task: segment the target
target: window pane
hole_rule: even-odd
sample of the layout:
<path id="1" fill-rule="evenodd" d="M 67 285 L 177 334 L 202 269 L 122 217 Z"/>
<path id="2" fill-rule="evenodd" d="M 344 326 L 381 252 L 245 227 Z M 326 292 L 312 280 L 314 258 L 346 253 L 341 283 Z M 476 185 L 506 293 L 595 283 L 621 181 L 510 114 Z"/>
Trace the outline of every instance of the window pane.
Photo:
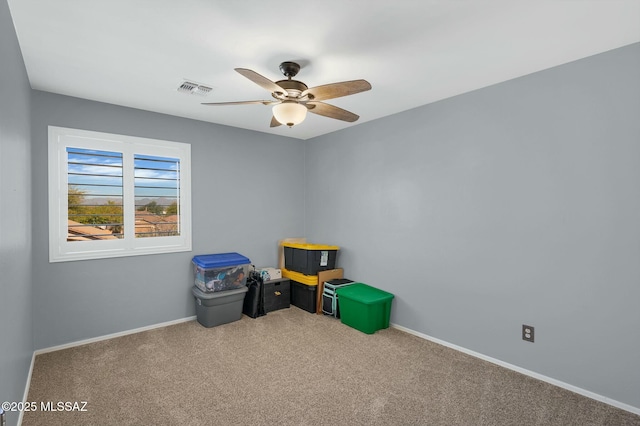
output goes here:
<path id="1" fill-rule="evenodd" d="M 78 241 L 101 240 L 123 238 L 124 231 L 123 214 L 123 153 L 67 147 L 68 208 L 67 215 L 68 230 L 67 241 Z"/>
<path id="2" fill-rule="evenodd" d="M 180 222 L 179 218 L 180 206 L 180 159 L 173 158 L 134 154 L 134 192 L 136 213 L 135 218 L 135 237 L 146 237 L 175 236 L 180 235 Z"/>

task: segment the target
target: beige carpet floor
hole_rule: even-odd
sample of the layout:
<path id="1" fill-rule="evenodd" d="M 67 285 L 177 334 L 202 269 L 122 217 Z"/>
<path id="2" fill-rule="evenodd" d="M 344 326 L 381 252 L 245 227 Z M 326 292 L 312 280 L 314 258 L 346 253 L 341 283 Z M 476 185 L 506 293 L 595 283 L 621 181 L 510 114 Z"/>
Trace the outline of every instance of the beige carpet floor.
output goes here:
<path id="1" fill-rule="evenodd" d="M 640 425 L 640 416 L 613 407 L 394 329 L 381 330 L 372 335 L 366 335 L 331 318 L 308 313 L 293 306 L 253 320 L 244 315 L 241 321 L 206 329 L 194 321 L 36 356 L 28 401 L 63 402 L 87 401 L 86 412 L 26 412 L 22 425 L 451 425 Z"/>

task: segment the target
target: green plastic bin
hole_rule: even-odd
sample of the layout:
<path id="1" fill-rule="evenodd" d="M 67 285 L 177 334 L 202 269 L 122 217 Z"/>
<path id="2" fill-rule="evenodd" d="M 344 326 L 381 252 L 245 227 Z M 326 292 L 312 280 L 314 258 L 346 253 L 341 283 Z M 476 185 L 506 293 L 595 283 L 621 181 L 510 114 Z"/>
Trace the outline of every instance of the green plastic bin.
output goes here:
<path id="1" fill-rule="evenodd" d="M 392 301 L 395 295 L 363 283 L 355 283 L 353 284 L 336 289 L 340 305 L 341 322 L 366 334 L 372 334 L 381 329 L 385 329 L 389 327 L 390 314 Z"/>

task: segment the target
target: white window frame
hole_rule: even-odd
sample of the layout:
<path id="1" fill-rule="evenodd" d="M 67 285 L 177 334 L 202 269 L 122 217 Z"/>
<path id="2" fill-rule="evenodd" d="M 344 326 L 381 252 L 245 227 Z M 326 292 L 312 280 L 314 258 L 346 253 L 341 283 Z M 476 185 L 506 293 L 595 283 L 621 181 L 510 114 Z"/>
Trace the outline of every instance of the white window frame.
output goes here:
<path id="1" fill-rule="evenodd" d="M 191 213 L 191 163 L 190 144 L 59 127 L 49 126 L 48 130 L 49 228 L 49 262 L 58 262 L 179 252 L 192 250 Z M 68 182 L 67 147 L 119 152 L 123 153 L 123 192 L 124 238 L 120 239 L 91 241 L 67 241 L 68 231 Z M 135 206 L 133 174 L 134 170 L 133 154 L 140 154 L 180 159 L 180 235 L 143 238 L 135 238 Z"/>

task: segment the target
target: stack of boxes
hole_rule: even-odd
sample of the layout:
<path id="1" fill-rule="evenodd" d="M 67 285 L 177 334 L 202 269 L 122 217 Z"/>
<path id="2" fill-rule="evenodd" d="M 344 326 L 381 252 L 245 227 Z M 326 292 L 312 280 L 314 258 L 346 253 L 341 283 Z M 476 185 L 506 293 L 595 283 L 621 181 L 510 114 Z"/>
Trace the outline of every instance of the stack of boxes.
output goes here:
<path id="1" fill-rule="evenodd" d="M 355 283 L 350 280 L 342 279 L 342 274 L 336 279 L 325 278 L 321 295 L 316 293 L 320 281 L 318 275 L 335 268 L 337 253 L 340 247 L 313 244 L 290 242 L 283 242 L 285 268 L 281 274 L 291 280 L 291 304 L 313 313 L 317 310 L 340 319 L 342 323 L 368 334 L 372 334 L 379 330 L 389 328 L 391 305 L 395 295 L 362 283 Z M 318 296 L 322 296 L 322 306 L 317 305 Z"/>
<path id="2" fill-rule="evenodd" d="M 316 313 L 317 309 L 318 289 L 319 280 L 318 272 L 335 269 L 338 246 L 301 243 L 283 242 L 285 269 L 282 270 L 282 276 L 290 279 L 291 283 L 291 304 L 312 313 Z"/>
<path id="3" fill-rule="evenodd" d="M 222 253 L 194 256 L 192 260 L 194 267 L 195 280 L 192 292 L 196 300 L 196 314 L 198 322 L 205 327 L 211 327 L 239 320 L 242 316 L 242 310 L 245 294 L 247 292 L 246 281 L 251 263 L 249 259 L 239 253 Z"/>
<path id="4" fill-rule="evenodd" d="M 341 319 L 341 322 L 364 333 L 370 334 L 389 327 L 391 306 L 394 295 L 371 286 L 342 278 L 342 269 L 335 269 L 338 246 L 302 243 L 282 242 L 285 268 L 281 270 L 267 267 L 255 272 L 264 280 L 258 295 L 250 295 L 253 301 L 257 296 L 263 308 L 261 316 L 271 311 L 287 308 L 291 304 L 311 313 L 321 312 Z M 197 321 L 205 327 L 212 327 L 241 319 L 244 299 L 248 289 L 246 284 L 251 265 L 249 259 L 237 253 L 216 254 L 195 256 L 193 260 L 195 280 L 192 292 L 196 300 Z M 324 284 L 324 290 L 319 293 L 320 275 Z"/>

